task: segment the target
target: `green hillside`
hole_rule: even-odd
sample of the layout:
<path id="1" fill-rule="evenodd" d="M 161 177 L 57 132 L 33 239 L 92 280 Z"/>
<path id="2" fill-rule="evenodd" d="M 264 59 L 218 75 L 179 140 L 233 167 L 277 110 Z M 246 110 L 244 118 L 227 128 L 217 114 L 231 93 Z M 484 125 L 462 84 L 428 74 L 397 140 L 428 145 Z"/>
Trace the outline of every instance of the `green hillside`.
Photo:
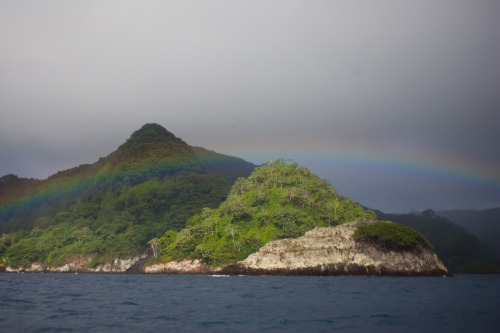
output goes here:
<path id="1" fill-rule="evenodd" d="M 165 233 L 163 237 L 152 241 L 158 252 L 157 262 L 165 262 L 182 258 L 201 259 L 211 265 L 225 264 L 243 259 L 270 241 L 282 238 L 298 237 L 314 227 L 331 226 L 355 220 L 375 219 L 375 213 L 363 209 L 348 198 L 343 197 L 325 180 L 319 178 L 304 167 L 298 167 L 297 163 L 281 159 L 257 168 L 247 179 L 238 178 L 225 201 L 216 208 L 204 208 L 202 212 L 189 219 L 185 228 L 178 232 L 172 230 Z"/>
<path id="2" fill-rule="evenodd" d="M 60 172 L 44 180 L 24 180 L 11 175 L 2 178 L 0 190 L 0 224 L 4 233 L 0 241 L 0 254 L 13 267 L 27 266 L 36 261 L 51 266 L 56 266 L 78 256 L 94 257 L 93 266 L 115 258 L 144 252 L 150 239 L 160 236 L 168 230 L 181 230 L 188 219 L 205 207 L 216 208 L 225 198 L 230 188 L 227 182 L 219 175 L 206 169 L 191 147 L 158 124 L 146 124 L 113 153 L 95 163 Z M 231 171 L 247 177 L 249 164 L 243 161 L 240 170 L 236 162 Z M 219 156 L 220 163 L 231 158 L 214 152 L 211 156 Z M 222 168 L 215 160 L 212 166 Z"/>

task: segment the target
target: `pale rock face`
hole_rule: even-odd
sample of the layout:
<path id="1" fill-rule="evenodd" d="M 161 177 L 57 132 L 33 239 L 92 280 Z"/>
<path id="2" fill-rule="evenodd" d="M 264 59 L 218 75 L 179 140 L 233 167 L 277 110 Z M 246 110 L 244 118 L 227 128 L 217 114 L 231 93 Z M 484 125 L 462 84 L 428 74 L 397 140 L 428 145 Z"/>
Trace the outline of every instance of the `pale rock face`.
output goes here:
<path id="1" fill-rule="evenodd" d="M 146 254 L 143 255 L 130 258 L 122 259 L 116 259 L 111 263 L 109 262 L 105 264 L 97 266 L 96 268 L 90 270 L 90 271 L 95 272 L 125 272 L 133 265 L 140 260 L 146 258 Z"/>
<path id="2" fill-rule="evenodd" d="M 21 271 L 30 272 L 59 272 L 63 273 L 68 272 L 86 272 L 93 273 L 91 272 L 114 273 L 122 273 L 127 271 L 132 266 L 140 260 L 146 258 L 147 254 L 123 259 L 116 259 L 112 262 L 105 263 L 94 268 L 87 268 L 92 261 L 92 257 L 80 257 L 74 258 L 65 263 L 64 265 L 55 267 L 47 267 L 39 263 L 32 263 L 30 267 L 21 269 L 14 269 L 10 267 L 5 268 L 7 272 L 17 272 Z"/>
<path id="3" fill-rule="evenodd" d="M 145 267 L 145 273 L 194 273 L 199 271 L 205 269 L 205 266 L 199 259 L 191 261 L 192 260 L 173 261 L 166 263 L 155 264 Z"/>
<path id="4" fill-rule="evenodd" d="M 303 268 L 322 264 L 346 262 L 350 260 L 351 253 L 355 243 L 351 236 L 356 228 L 350 228 L 345 225 L 332 228 L 317 228 L 308 232 L 300 238 L 279 240 L 271 242 L 262 247 L 259 251 L 251 255 L 239 263 L 245 267 L 261 269 Z"/>
<path id="5" fill-rule="evenodd" d="M 357 227 L 362 224 L 375 223 L 367 221 L 357 221 L 330 228 L 316 228 L 305 233 L 305 235 L 296 239 L 287 239 L 274 241 L 267 244 L 259 250 L 234 266 L 234 271 L 264 274 L 267 272 L 273 274 L 293 273 L 302 274 L 323 274 L 334 275 L 338 274 L 399 275 L 439 275 L 448 274 L 447 270 L 434 252 L 428 249 L 424 249 L 413 251 L 383 251 L 369 244 L 362 244 L 355 241 L 353 235 Z"/>
<path id="6" fill-rule="evenodd" d="M 173 261 L 166 263 L 155 264 L 148 266 L 144 268 L 144 273 L 159 273 L 182 274 L 207 274 L 220 272 L 223 269 L 220 267 L 210 267 L 205 264 L 198 259 L 192 260 L 187 259 L 180 261 Z"/>

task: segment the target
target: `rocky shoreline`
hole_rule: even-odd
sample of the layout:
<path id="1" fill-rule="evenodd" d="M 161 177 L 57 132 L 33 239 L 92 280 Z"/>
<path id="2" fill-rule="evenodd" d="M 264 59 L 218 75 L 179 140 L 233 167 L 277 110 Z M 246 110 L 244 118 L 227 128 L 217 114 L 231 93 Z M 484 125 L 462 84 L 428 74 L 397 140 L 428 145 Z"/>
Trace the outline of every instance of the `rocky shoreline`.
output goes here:
<path id="1" fill-rule="evenodd" d="M 22 272 L 31 273 L 126 273 L 131 271 L 137 263 L 147 260 L 149 256 L 148 252 L 138 256 L 121 259 L 116 259 L 112 262 L 108 262 L 100 265 L 94 268 L 89 268 L 89 266 L 92 261 L 92 257 L 81 257 L 75 258 L 61 266 L 49 267 L 39 263 L 32 263 L 30 267 L 17 268 L 5 267 L 5 273 L 18 273 Z M 140 273 L 138 270 L 134 273 Z"/>
<path id="2" fill-rule="evenodd" d="M 263 275 L 314 275 L 318 276 L 335 275 L 392 276 L 437 276 L 450 275 L 448 271 L 432 250 L 423 248 L 410 251 L 389 251 L 381 249 L 374 245 L 355 241 L 353 237 L 354 232 L 359 225 L 376 222 L 358 221 L 330 228 L 316 228 L 295 239 L 286 239 L 270 242 L 244 260 L 232 265 L 224 267 L 210 267 L 198 260 L 192 261 L 188 260 L 150 265 L 144 268 L 146 273 L 189 274 Z"/>
<path id="3" fill-rule="evenodd" d="M 157 274 L 215 274 L 238 275 L 314 275 L 318 276 L 335 275 L 394 276 L 436 276 L 451 275 L 433 251 L 427 248 L 416 249 L 411 251 L 391 251 L 378 247 L 374 244 L 356 241 L 352 236 L 359 225 L 373 223 L 377 221 L 357 221 L 334 227 L 324 228 L 316 228 L 307 232 L 301 237 L 294 239 L 286 239 L 274 241 L 265 245 L 257 252 L 237 263 L 222 267 L 209 266 L 199 260 L 187 260 L 147 264 L 149 257 L 148 253 L 127 259 L 116 259 L 111 263 L 107 263 L 91 269 L 87 268 L 92 258 L 82 258 L 59 267 L 45 267 L 36 263 L 32 264 L 30 268 L 19 270 L 7 268 L 6 272 L 64 272 L 87 273 L 134 273 Z"/>

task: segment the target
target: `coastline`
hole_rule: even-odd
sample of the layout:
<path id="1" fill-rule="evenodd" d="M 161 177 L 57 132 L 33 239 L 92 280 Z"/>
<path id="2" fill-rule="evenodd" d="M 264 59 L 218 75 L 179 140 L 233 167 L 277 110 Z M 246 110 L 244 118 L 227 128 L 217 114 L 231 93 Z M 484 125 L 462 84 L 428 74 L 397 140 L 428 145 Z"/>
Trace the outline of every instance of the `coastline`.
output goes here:
<path id="1" fill-rule="evenodd" d="M 54 267 L 47 267 L 38 263 L 34 263 L 28 268 L 13 269 L 7 266 L 5 272 L 72 273 L 131 273 L 154 274 L 212 274 L 235 275 L 272 275 L 295 276 L 451 276 L 447 269 L 432 250 L 428 248 L 416 248 L 412 250 L 389 250 L 371 242 L 356 241 L 353 236 L 358 226 L 376 223 L 376 221 L 357 221 L 333 227 L 316 228 L 307 232 L 302 236 L 297 238 L 276 240 L 268 243 L 242 261 L 221 266 L 210 266 L 199 259 L 192 260 L 188 259 L 163 263 L 147 263 L 151 256 L 149 251 L 138 256 L 115 260 L 98 266 L 94 268 L 88 268 L 93 258 L 78 257 L 62 266 Z"/>

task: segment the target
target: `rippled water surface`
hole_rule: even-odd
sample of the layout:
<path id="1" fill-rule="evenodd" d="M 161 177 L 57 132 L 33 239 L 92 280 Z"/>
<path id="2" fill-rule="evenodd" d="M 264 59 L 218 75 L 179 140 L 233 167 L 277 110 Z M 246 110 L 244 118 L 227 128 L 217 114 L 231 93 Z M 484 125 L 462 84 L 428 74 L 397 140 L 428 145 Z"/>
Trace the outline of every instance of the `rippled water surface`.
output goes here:
<path id="1" fill-rule="evenodd" d="M 498 317 L 500 313 L 500 275 L 484 276 L 461 275 L 446 278 L 300 277 L 233 276 L 225 277 L 198 275 L 68 274 L 0 274 L 0 332 L 163 332 L 168 331 L 201 332 L 328 332 L 332 331 L 359 332 L 498 332 Z"/>

